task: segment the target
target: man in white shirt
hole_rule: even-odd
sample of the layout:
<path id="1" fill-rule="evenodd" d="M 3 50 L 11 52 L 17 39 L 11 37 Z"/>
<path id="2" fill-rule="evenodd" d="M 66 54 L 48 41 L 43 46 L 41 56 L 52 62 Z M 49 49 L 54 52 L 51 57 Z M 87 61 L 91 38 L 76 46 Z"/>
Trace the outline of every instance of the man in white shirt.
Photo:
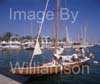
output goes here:
<path id="1" fill-rule="evenodd" d="M 78 57 L 77 53 L 76 53 L 72 55 L 72 60 L 74 61 L 78 61 Z"/>

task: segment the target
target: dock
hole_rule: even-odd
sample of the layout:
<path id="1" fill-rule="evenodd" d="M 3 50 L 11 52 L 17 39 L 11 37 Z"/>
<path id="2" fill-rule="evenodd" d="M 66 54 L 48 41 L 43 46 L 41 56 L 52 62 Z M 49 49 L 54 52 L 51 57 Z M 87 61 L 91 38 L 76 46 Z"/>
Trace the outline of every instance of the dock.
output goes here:
<path id="1" fill-rule="evenodd" d="M 22 84 L 18 82 L 5 76 L 0 74 L 0 84 Z"/>

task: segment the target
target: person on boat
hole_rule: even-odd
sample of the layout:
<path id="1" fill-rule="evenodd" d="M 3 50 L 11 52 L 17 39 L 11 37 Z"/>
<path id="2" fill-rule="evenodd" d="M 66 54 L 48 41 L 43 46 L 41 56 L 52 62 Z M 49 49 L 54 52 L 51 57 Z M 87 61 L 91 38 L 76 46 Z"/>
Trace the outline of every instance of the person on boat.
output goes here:
<path id="1" fill-rule="evenodd" d="M 53 61 L 53 62 L 55 65 L 59 64 L 59 54 L 54 54 Z"/>
<path id="2" fill-rule="evenodd" d="M 77 48 L 76 47 L 75 52 L 79 58 L 80 55 L 80 50 L 81 49 Z"/>
<path id="3" fill-rule="evenodd" d="M 70 60 L 74 61 L 78 61 L 78 55 L 76 53 L 72 55 L 72 59 Z"/>
<path id="4" fill-rule="evenodd" d="M 85 56 L 85 52 L 83 48 L 77 48 L 76 47 L 75 52 L 72 56 L 72 60 L 75 61 L 79 61 L 79 60 L 84 58 Z"/>
<path id="5" fill-rule="evenodd" d="M 82 59 L 86 58 L 85 57 L 85 50 L 83 48 L 79 48 L 80 54 L 79 58 Z"/>
<path id="6" fill-rule="evenodd" d="M 94 59 L 94 54 L 92 53 L 89 54 L 90 59 Z"/>
<path id="7" fill-rule="evenodd" d="M 79 55 L 79 50 L 77 49 L 75 49 L 75 53 L 72 55 L 72 59 L 70 60 L 74 61 L 78 61 Z"/>
<path id="8" fill-rule="evenodd" d="M 63 65 L 63 62 L 62 57 L 59 57 L 59 64 L 62 65 Z"/>
<path id="9" fill-rule="evenodd" d="M 62 57 L 60 54 L 54 54 L 54 59 L 53 63 L 57 65 L 60 64 L 62 65 L 63 64 Z"/>

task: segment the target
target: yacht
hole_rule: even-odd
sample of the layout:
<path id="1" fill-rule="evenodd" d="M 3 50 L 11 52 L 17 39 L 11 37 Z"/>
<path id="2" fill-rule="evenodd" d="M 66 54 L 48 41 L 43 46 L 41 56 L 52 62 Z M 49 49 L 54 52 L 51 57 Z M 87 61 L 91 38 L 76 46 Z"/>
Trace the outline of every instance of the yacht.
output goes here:
<path id="1" fill-rule="evenodd" d="M 13 41 L 5 42 L 7 41 L 2 41 L 1 44 L 1 50 L 17 50 L 21 49 L 21 43 L 18 41 Z"/>

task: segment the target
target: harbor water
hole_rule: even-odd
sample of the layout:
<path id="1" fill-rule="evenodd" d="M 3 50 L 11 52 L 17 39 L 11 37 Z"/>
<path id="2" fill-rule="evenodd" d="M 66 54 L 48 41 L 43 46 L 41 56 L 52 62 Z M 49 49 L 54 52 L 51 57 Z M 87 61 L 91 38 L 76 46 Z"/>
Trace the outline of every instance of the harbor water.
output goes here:
<path id="1" fill-rule="evenodd" d="M 24 62 L 28 63 L 30 61 L 32 54 L 33 51 L 22 50 L 18 51 L 0 51 L 0 74 L 4 75 L 19 82 L 23 84 L 95 84 L 93 83 L 98 84 L 100 84 L 100 46 L 94 46 L 96 47 L 92 47 L 91 46 L 90 51 L 94 53 L 95 57 L 93 60 L 88 63 L 89 64 L 90 70 L 89 74 L 82 74 L 80 73 L 76 75 L 74 74 L 62 74 L 47 76 L 37 77 L 27 76 L 23 76 L 15 75 L 9 72 L 10 67 L 10 63 L 14 64 L 19 61 L 20 65 Z M 43 51 L 43 55 L 34 57 L 34 58 L 33 62 L 40 63 L 38 64 L 46 63 L 52 61 L 53 51 L 52 49 L 44 49 Z M 72 54 L 74 50 L 72 49 L 67 49 L 63 52 L 66 54 Z M 94 64 L 93 62 L 94 60 L 98 61 L 98 64 Z"/>

